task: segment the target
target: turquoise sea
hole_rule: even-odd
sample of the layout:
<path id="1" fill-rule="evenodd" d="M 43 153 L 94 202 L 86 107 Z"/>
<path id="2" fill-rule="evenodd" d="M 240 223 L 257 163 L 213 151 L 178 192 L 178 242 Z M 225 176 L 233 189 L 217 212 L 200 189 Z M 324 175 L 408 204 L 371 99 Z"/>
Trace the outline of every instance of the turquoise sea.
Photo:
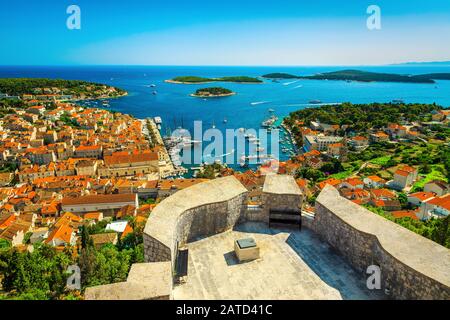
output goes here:
<path id="1" fill-rule="evenodd" d="M 194 120 L 202 120 L 205 129 L 210 128 L 213 124 L 222 131 L 228 128 L 250 128 L 259 129 L 262 121 L 269 117 L 269 109 L 273 109 L 276 116 L 281 118 L 296 110 L 307 107 L 310 100 L 319 100 L 325 103 L 339 103 L 348 101 L 354 103 L 387 102 L 397 99 L 407 102 L 436 103 L 450 108 L 450 81 L 439 81 L 435 84 L 377 83 L 368 83 L 337 81 L 299 80 L 287 80 L 278 82 L 266 81 L 262 84 L 247 84 L 221 83 L 194 85 L 169 84 L 163 81 L 181 75 L 193 75 L 207 77 L 234 76 L 243 75 L 256 77 L 270 72 L 282 72 L 300 75 L 305 75 L 347 69 L 404 74 L 450 73 L 450 65 L 402 65 L 400 66 L 366 67 L 220 67 L 142 66 L 92 66 L 42 67 L 8 66 L 0 67 L 0 77 L 37 77 L 75 79 L 98 82 L 123 88 L 129 92 L 128 96 L 110 101 L 110 108 L 117 111 L 131 114 L 139 118 L 160 116 L 163 121 L 162 134 L 181 126 L 192 131 Z M 188 96 L 197 89 L 209 86 L 222 86 L 237 92 L 235 96 L 205 100 Z M 280 159 L 285 161 L 290 154 L 281 154 Z M 151 83 L 157 87 L 150 87 Z"/>

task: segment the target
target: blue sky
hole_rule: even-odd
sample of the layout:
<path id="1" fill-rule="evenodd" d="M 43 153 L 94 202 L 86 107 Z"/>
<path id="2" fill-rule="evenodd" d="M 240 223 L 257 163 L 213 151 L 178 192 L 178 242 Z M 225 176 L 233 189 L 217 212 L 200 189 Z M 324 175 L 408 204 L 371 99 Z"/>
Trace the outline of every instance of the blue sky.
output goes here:
<path id="1" fill-rule="evenodd" d="M 409 61 L 437 61 L 450 60 L 450 0 L 313 0 L 274 1 L 234 0 L 221 1 L 185 0 L 98 0 L 18 0 L 12 1 L 0 0 L 3 8 L 0 12 L 0 34 L 2 46 L 0 52 L 0 65 L 64 65 L 97 64 L 180 65 L 371 65 L 397 63 Z M 382 29 L 370 31 L 366 28 L 367 6 L 375 4 L 381 8 Z M 75 4 L 81 8 L 81 30 L 68 30 L 66 26 L 67 6 Z"/>

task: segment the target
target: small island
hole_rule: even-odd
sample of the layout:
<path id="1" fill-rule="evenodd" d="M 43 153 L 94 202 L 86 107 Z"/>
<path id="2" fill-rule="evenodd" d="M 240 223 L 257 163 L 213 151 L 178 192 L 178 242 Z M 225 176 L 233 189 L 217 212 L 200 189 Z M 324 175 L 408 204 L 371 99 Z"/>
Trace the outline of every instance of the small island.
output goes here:
<path id="1" fill-rule="evenodd" d="M 236 93 L 228 89 L 220 87 L 208 87 L 210 88 L 205 88 L 199 89 L 194 93 L 190 95 L 193 97 L 208 98 L 219 97 L 223 97 L 235 95 Z"/>
<path id="2" fill-rule="evenodd" d="M 438 73 L 418 75 L 407 75 L 384 73 L 380 73 L 355 70 L 342 70 L 339 71 L 323 73 L 307 76 L 301 76 L 284 73 L 272 73 L 261 76 L 267 79 L 289 79 L 324 80 L 342 80 L 347 81 L 370 82 L 388 82 L 411 83 L 435 83 L 435 80 L 450 80 L 450 73 Z"/>
<path id="3" fill-rule="evenodd" d="M 214 82 L 232 82 L 237 83 L 256 84 L 263 83 L 263 81 L 257 78 L 244 76 L 232 76 L 228 77 L 208 78 L 201 77 L 195 76 L 181 76 L 168 80 L 164 81 L 168 83 L 181 84 L 204 84 Z"/>

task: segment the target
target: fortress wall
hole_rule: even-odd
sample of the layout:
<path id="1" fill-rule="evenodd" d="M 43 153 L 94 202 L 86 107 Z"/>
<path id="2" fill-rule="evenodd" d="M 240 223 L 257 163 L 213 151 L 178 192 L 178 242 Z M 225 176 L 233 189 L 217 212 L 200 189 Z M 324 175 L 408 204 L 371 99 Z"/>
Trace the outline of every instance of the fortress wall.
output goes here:
<path id="1" fill-rule="evenodd" d="M 450 299 L 450 250 L 377 215 L 341 197 L 334 187 L 328 186 L 321 192 L 316 202 L 315 215 L 314 221 L 308 221 L 310 227 L 343 256 L 344 256 L 355 269 L 366 274 L 367 267 L 371 265 L 380 266 L 382 290 L 389 289 L 391 297 L 397 299 Z"/>
<path id="2" fill-rule="evenodd" d="M 270 211 L 273 210 L 277 211 L 294 212 L 301 214 L 301 210 L 303 198 L 302 192 L 292 176 L 286 175 L 268 175 L 265 180 L 262 197 L 263 203 L 263 214 L 264 222 L 268 223 L 269 219 Z"/>
<path id="3" fill-rule="evenodd" d="M 202 183 L 178 192 L 161 202 L 150 215 L 144 231 L 144 253 L 146 262 L 167 261 L 174 263 L 177 247 L 201 237 L 208 236 L 229 230 L 237 223 L 245 209 L 247 191 L 237 179 L 231 176 Z"/>

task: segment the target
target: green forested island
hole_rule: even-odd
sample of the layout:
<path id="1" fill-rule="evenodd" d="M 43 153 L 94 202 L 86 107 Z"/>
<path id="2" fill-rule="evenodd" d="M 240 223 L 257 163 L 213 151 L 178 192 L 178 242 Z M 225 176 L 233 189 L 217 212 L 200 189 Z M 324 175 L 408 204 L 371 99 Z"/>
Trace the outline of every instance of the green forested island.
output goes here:
<path id="1" fill-rule="evenodd" d="M 236 93 L 228 89 L 220 87 L 208 87 L 210 88 L 205 88 L 199 89 L 193 94 L 190 96 L 199 97 L 205 97 L 203 98 L 212 97 L 221 97 L 230 96 L 235 94 Z"/>
<path id="2" fill-rule="evenodd" d="M 240 76 L 221 77 L 215 78 L 207 78 L 195 76 L 180 76 L 174 78 L 170 80 L 165 81 L 169 83 L 188 84 L 210 83 L 211 82 L 226 82 L 247 83 L 262 83 L 263 81 L 254 77 Z"/>
<path id="3" fill-rule="evenodd" d="M 127 94 L 127 92 L 119 88 L 109 86 L 102 84 L 77 80 L 48 79 L 44 78 L 2 78 L 0 81 L 0 93 L 11 96 L 34 95 L 49 95 L 72 96 L 72 99 L 89 99 L 110 98 L 122 96 Z"/>
<path id="4" fill-rule="evenodd" d="M 450 80 L 450 73 L 438 73 L 419 75 L 405 75 L 385 73 L 379 73 L 356 70 L 344 70 L 325 73 L 321 73 L 309 76 L 301 76 L 283 73 L 274 73 L 263 75 L 263 78 L 272 79 L 300 79 L 323 80 L 342 80 L 349 81 L 372 82 L 392 82 L 415 83 L 435 83 L 435 80 Z"/>

